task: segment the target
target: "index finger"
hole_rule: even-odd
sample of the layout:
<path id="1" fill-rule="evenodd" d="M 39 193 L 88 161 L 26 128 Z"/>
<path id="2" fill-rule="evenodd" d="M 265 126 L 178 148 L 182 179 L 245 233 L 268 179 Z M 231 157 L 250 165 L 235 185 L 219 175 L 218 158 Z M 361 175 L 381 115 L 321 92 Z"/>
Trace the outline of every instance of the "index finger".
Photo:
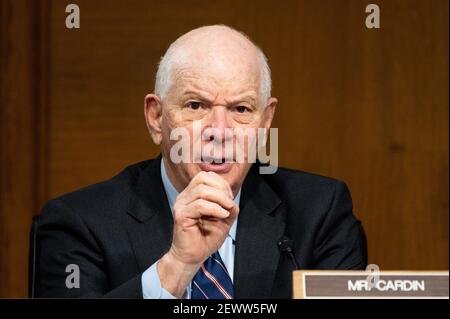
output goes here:
<path id="1" fill-rule="evenodd" d="M 204 184 L 221 190 L 225 192 L 225 194 L 229 195 L 231 199 L 234 199 L 232 191 L 230 186 L 228 182 L 220 176 L 217 174 L 213 172 L 207 172 L 203 171 L 199 173 L 194 177 L 186 188 L 188 190 L 190 190 L 197 185 L 202 184 Z"/>

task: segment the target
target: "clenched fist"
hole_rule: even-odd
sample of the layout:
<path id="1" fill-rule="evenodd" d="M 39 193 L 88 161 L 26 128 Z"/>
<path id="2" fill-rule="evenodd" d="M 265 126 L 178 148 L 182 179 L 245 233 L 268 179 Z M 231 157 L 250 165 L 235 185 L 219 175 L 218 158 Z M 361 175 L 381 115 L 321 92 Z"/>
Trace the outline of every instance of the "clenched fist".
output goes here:
<path id="1" fill-rule="evenodd" d="M 204 261 L 221 247 L 228 234 L 230 229 L 238 214 L 239 208 L 234 201 L 230 185 L 224 179 L 214 172 L 202 172 L 195 176 L 184 190 L 179 194 L 174 205 L 174 225 L 172 245 L 168 253 L 163 256 L 158 263 L 158 270 L 162 287 L 177 297 L 181 297 L 187 286 Z"/>

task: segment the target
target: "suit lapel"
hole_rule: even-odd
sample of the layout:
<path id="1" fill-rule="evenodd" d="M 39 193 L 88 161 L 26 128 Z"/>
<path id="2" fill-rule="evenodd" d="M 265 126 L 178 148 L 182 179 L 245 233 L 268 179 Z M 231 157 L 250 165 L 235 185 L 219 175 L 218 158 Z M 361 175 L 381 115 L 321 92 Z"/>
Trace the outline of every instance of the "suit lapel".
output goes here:
<path id="1" fill-rule="evenodd" d="M 137 182 L 134 195 L 130 203 L 128 213 L 133 218 L 129 218 L 127 228 L 131 244 L 134 250 L 140 271 L 144 271 L 155 262 L 169 249 L 172 238 L 173 219 L 161 178 L 160 168 L 161 156 L 156 159 L 151 161 L 147 167 L 141 173 Z"/>
<path id="2" fill-rule="evenodd" d="M 280 254 L 277 243 L 285 231 L 285 215 L 279 198 L 266 182 L 259 174 L 257 165 L 253 165 L 244 183 L 242 190 L 236 240 L 234 279 L 235 298 L 255 298 L 270 297 Z M 128 235 L 136 257 L 140 272 L 144 271 L 161 257 L 170 247 L 172 239 L 173 225 L 173 219 L 161 178 L 160 167 L 161 156 L 154 160 L 143 170 L 138 179 L 135 193 L 129 205 L 128 213 L 132 218 L 128 219 L 127 227 Z"/>
<path id="3" fill-rule="evenodd" d="M 274 279 L 279 260 L 280 254 L 277 243 L 284 233 L 285 225 L 285 214 L 282 208 L 280 199 L 262 177 L 258 174 L 258 165 L 253 165 L 243 185 L 240 209 L 238 220 L 235 256 L 234 283 L 235 298 L 264 298 L 270 297 Z"/>

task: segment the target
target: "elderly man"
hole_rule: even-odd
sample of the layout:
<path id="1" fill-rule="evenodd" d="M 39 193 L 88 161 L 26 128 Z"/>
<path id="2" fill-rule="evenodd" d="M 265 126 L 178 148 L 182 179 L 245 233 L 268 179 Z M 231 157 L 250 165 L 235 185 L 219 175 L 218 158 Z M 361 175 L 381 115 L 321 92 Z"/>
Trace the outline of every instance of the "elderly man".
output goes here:
<path id="1" fill-rule="evenodd" d="M 52 200 L 44 208 L 40 219 L 37 237 L 37 263 L 36 296 L 41 297 L 91 297 L 224 299 L 237 298 L 291 298 L 292 271 L 296 269 L 364 269 L 367 263 L 364 232 L 359 222 L 353 215 L 350 195 L 344 183 L 328 178 L 280 168 L 273 174 L 259 174 L 259 164 L 249 161 L 249 138 L 241 148 L 247 161 L 236 161 L 236 153 L 230 158 L 200 155 L 193 151 L 186 161 L 175 162 L 171 155 L 176 141 L 171 135 L 175 129 L 184 129 L 189 139 L 189 147 L 198 142 L 202 146 L 216 139 L 227 139 L 225 129 L 245 128 L 249 129 L 270 128 L 278 100 L 270 96 L 271 83 L 270 72 L 265 56 L 245 35 L 225 26 L 209 26 L 193 30 L 177 39 L 169 48 L 160 63 L 156 78 L 155 93 L 146 95 L 144 109 L 147 126 L 154 142 L 161 146 L 162 157 L 132 165 L 110 180 Z M 200 137 L 194 134 L 194 123 L 200 123 Z M 212 147 L 223 148 L 222 141 Z"/>

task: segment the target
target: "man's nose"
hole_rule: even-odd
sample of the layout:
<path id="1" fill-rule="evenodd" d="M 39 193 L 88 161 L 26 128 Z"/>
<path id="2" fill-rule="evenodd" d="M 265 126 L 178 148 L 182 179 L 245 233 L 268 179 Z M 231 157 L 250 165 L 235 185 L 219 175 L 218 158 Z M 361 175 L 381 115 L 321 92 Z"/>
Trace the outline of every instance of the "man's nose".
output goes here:
<path id="1" fill-rule="evenodd" d="M 210 116 L 209 122 L 207 126 L 213 129 L 208 131 L 213 133 L 206 139 L 213 140 L 214 136 L 219 137 L 223 142 L 227 138 L 225 133 L 226 129 L 230 127 L 227 108 L 224 106 L 214 106 L 211 111 Z"/>

